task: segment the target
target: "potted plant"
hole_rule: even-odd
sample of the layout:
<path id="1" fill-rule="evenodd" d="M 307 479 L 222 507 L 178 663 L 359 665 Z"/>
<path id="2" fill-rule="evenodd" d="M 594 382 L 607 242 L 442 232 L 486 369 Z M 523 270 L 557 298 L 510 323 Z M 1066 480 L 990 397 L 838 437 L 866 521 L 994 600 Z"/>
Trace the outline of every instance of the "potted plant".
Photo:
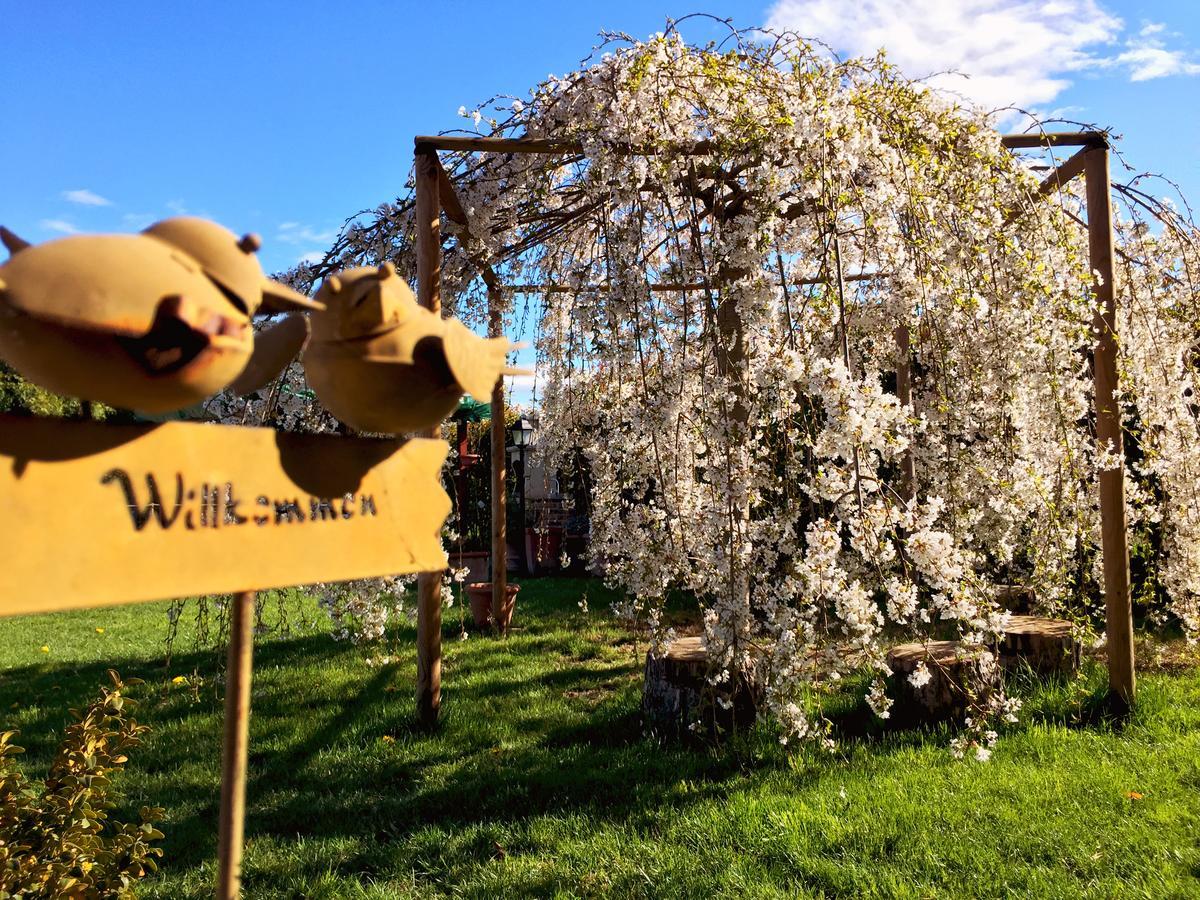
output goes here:
<path id="1" fill-rule="evenodd" d="M 468 584 L 474 582 L 486 580 L 490 577 L 490 552 L 486 550 L 470 549 L 455 549 L 448 550 L 448 557 L 449 567 L 455 570 L 467 568 L 465 580 Z"/>
<path id="2" fill-rule="evenodd" d="M 512 618 L 516 596 L 519 591 L 520 585 L 510 583 L 506 584 L 506 596 L 499 609 L 495 609 L 493 603 L 493 586 L 491 582 L 476 582 L 468 584 L 468 594 L 473 618 L 476 626 L 482 630 L 495 629 L 501 633 L 507 634 Z"/>

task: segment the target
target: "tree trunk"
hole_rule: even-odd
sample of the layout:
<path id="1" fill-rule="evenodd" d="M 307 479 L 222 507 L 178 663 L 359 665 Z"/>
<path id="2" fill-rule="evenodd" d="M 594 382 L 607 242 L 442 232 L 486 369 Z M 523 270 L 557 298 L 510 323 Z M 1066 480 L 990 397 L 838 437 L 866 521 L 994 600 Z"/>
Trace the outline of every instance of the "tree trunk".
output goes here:
<path id="1" fill-rule="evenodd" d="M 1026 665 L 1039 675 L 1070 674 L 1079 669 L 1081 654 L 1081 644 L 1074 636 L 1071 622 L 1026 615 L 1013 615 L 1005 629 L 999 646 L 1001 666 L 1006 670 L 1018 669 Z"/>
<path id="2" fill-rule="evenodd" d="M 643 703 L 644 721 L 649 732 L 661 738 L 674 739 L 703 738 L 713 739 L 724 733 L 748 728 L 755 722 L 762 691 L 744 678 L 735 678 L 736 686 L 731 694 L 727 688 L 719 690 L 708 683 L 709 664 L 703 637 L 695 636 L 675 640 L 662 657 L 655 657 L 652 652 L 647 654 Z"/>
<path id="3" fill-rule="evenodd" d="M 888 654 L 887 662 L 893 673 L 891 719 L 898 725 L 905 726 L 963 719 L 974 707 L 984 704 L 998 687 L 1000 670 L 993 654 L 986 650 L 970 648 L 957 641 L 932 641 L 924 643 L 912 643 L 895 646 Z M 929 677 L 925 684 L 915 685 L 910 678 L 923 661 Z"/>

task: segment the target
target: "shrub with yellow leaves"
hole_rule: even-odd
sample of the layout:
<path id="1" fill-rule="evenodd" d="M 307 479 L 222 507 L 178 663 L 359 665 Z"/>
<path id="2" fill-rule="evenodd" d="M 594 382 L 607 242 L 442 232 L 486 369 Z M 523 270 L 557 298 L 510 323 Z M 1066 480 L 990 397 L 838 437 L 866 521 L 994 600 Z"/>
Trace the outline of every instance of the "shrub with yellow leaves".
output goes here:
<path id="1" fill-rule="evenodd" d="M 118 799 L 110 777 L 127 763 L 128 753 L 149 729 L 128 716 L 133 703 L 125 694 L 127 687 L 141 683 L 137 678 L 124 682 L 115 671 L 109 670 L 112 687 L 102 687 L 100 695 L 82 712 L 71 710 L 77 721 L 68 728 L 45 780 L 39 787 L 29 784 L 16 766 L 13 758 L 24 750 L 12 743 L 15 731 L 0 732 L 0 897 L 116 898 L 130 896 L 134 883 L 157 868 L 155 858 L 163 852 L 151 844 L 165 837 L 154 825 L 164 817 L 161 808 L 141 807 L 139 825 L 109 821 L 108 811 L 115 807 Z"/>

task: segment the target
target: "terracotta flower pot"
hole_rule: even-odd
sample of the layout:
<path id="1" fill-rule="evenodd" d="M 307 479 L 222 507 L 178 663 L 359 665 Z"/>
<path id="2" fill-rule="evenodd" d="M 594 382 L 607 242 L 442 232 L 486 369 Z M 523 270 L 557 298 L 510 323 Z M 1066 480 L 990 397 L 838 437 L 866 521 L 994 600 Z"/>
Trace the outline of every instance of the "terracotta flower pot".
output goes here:
<path id="1" fill-rule="evenodd" d="M 517 595 L 520 586 L 516 584 L 506 584 L 506 598 L 500 610 L 492 609 L 492 597 L 493 587 L 491 582 L 476 582 L 468 584 L 468 592 L 472 615 L 476 626 L 482 630 L 494 627 L 502 633 L 506 633 L 510 625 Z"/>
<path id="2" fill-rule="evenodd" d="M 466 580 L 468 584 L 484 580 L 490 576 L 490 551 L 469 551 L 459 552 L 451 549 L 448 554 L 450 568 L 455 569 L 467 568 Z"/>

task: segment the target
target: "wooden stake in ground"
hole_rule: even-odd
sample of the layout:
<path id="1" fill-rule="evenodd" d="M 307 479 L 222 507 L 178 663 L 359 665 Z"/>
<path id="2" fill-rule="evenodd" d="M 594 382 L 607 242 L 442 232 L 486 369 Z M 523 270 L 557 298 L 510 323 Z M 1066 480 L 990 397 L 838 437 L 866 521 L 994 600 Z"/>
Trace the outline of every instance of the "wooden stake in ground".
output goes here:
<path id="1" fill-rule="evenodd" d="M 415 154 L 415 243 L 418 283 L 417 299 L 422 306 L 434 312 L 440 312 L 440 278 L 441 256 L 439 184 L 439 165 L 434 148 L 418 143 Z M 424 725 L 431 726 L 437 723 L 440 711 L 442 611 L 440 593 L 441 571 L 421 573 L 418 577 L 417 662 L 416 704 L 418 720 Z M 440 426 L 434 426 L 423 436 L 440 439 Z"/>
<path id="2" fill-rule="evenodd" d="M 507 583 L 506 499 L 506 439 L 504 385 L 500 378 L 493 389 L 490 426 L 491 446 L 491 509 L 492 609 L 494 614 L 503 608 L 506 601 Z M 489 337 L 503 336 L 502 296 L 499 288 L 488 285 L 489 311 Z"/>
<path id="3" fill-rule="evenodd" d="M 1095 276 L 1095 295 L 1098 305 L 1094 326 L 1096 337 L 1093 366 L 1096 413 L 1096 439 L 1102 449 L 1111 452 L 1115 466 L 1101 470 L 1099 476 L 1106 611 L 1106 628 L 1110 691 L 1113 699 L 1126 708 L 1135 700 L 1134 652 L 1124 479 L 1124 452 L 1120 410 L 1114 395 L 1117 388 L 1117 356 L 1115 268 L 1113 261 L 1113 233 L 1108 149 L 1106 144 L 1086 150 L 1085 170 L 1090 263 Z"/>
<path id="4" fill-rule="evenodd" d="M 245 800 L 253 639 L 252 632 L 256 592 L 248 591 L 234 595 L 231 614 L 225 689 L 222 770 L 218 844 L 218 882 L 216 895 L 219 900 L 233 900 L 240 895 L 240 874 L 244 828 Z"/>

